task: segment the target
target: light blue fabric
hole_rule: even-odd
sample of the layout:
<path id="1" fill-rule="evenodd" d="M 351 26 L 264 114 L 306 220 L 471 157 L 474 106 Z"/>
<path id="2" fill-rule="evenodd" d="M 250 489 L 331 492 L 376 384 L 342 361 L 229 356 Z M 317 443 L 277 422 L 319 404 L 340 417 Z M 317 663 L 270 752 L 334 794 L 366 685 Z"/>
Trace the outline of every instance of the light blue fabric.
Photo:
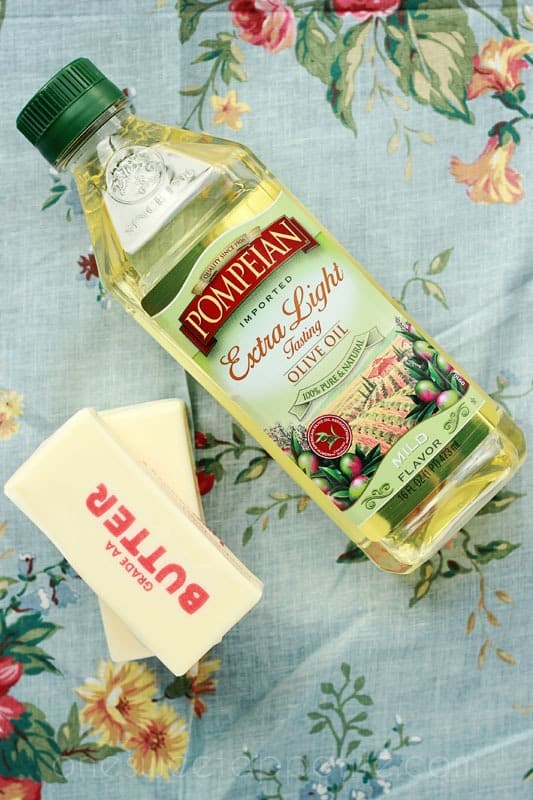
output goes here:
<path id="1" fill-rule="evenodd" d="M 520 800 L 530 796 L 530 783 L 522 778 L 533 765 L 531 676 L 532 468 L 528 462 L 511 484 L 507 501 L 469 525 L 473 546 L 501 540 L 520 547 L 504 557 L 473 564 L 460 546 L 442 553 L 470 572 L 436 580 L 426 595 L 409 607 L 423 573 L 400 578 L 379 572 L 369 562 L 335 562 L 349 544 L 343 534 L 311 503 L 301 512 L 290 498 L 286 516 L 246 514 L 248 508 L 272 505 L 271 492 L 300 495 L 298 487 L 272 462 L 255 482 L 234 482 L 256 453 L 250 450 L 235 458 L 230 445 L 219 461 L 224 470 L 204 499 L 207 523 L 265 583 L 264 600 L 216 648 L 211 658 L 221 659 L 215 695 L 202 695 L 208 709 L 199 720 L 186 696 L 169 701 L 187 720 L 189 743 L 186 765 L 169 783 L 135 776 L 125 753 L 91 764 L 67 760 L 64 771 L 68 782 L 43 784 L 44 800 L 179 798 L 189 800 L 249 798 L 361 800 L 387 792 L 400 800 Z M 205 129 L 246 142 L 392 294 L 399 298 L 417 260 L 425 271 L 437 253 L 454 248 L 445 270 L 430 277 L 447 296 L 447 309 L 414 281 L 403 296 L 409 310 L 489 392 L 498 391 L 530 439 L 533 433 L 528 391 L 533 377 L 533 272 L 533 131 L 526 121 L 512 165 L 522 174 L 526 197 L 515 204 L 478 205 L 448 173 L 451 155 L 471 162 L 480 154 L 493 124 L 514 115 L 486 94 L 475 101 L 476 126 L 449 119 L 411 99 L 406 124 L 431 134 L 437 143 L 426 144 L 413 134 L 413 180 L 405 182 L 405 149 L 387 156 L 387 144 L 395 130 L 391 110 L 382 104 L 366 115 L 363 108 L 372 83 L 369 70 L 361 72 L 357 101 L 358 139 L 334 117 L 325 98 L 325 87 L 298 64 L 290 47 L 274 54 L 241 41 L 248 81 L 230 86 L 250 108 L 238 133 L 213 124 L 213 109 L 205 103 Z M 67 191 L 54 206 L 40 211 L 55 182 L 44 161 L 15 130 L 16 113 L 40 83 L 71 58 L 85 54 L 122 87 L 136 87 L 134 102 L 140 117 L 176 124 L 187 116 L 196 99 L 178 95 L 178 89 L 204 81 L 211 63 L 189 64 L 203 49 L 199 43 L 233 27 L 225 5 L 204 12 L 194 37 L 180 46 L 174 4 L 95 0 L 85 4 L 51 0 L 9 0 L 0 39 L 2 118 L 1 148 L 2 290 L 0 309 L 0 388 L 25 395 L 25 409 L 17 435 L 0 443 L 0 484 L 69 415 L 82 406 L 109 407 L 169 396 L 189 397 L 183 371 L 115 303 L 97 302 L 98 280 L 79 277 L 78 257 L 89 254 L 89 237 L 74 196 Z M 107 656 L 96 600 L 87 588 L 73 578 L 67 583 L 79 601 L 67 605 L 69 595 L 46 617 L 64 628 L 43 644 L 63 674 L 25 674 L 11 692 L 42 709 L 55 730 L 65 721 L 73 701 L 83 704 L 71 690 L 96 674 L 98 660 Z M 318 709 L 346 679 L 341 664 L 350 665 L 350 680 L 366 677 L 346 713 L 369 715 L 360 721 L 362 745 L 339 758 L 329 724 L 309 733 L 332 709 Z M 0 521 L 7 519 L 6 547 L 17 551 L 3 562 L 5 576 L 17 577 L 17 554 L 34 553 L 42 567 L 57 559 L 52 545 L 5 499 L 0 499 Z M 196 430 L 232 442 L 232 419 L 192 380 L 189 385 Z M 479 44 L 502 36 L 489 20 L 471 10 L 469 19 Z M 374 752 L 374 773 L 347 775 L 347 763 L 369 764 L 368 752 Z M 257 757 L 255 779 L 249 772 L 244 747 Z M 196 453 L 199 462 L 223 451 L 223 445 Z M 159 686 L 168 686 L 171 677 L 158 666 Z M 477 614 L 481 586 L 489 612 Z M 532 93 L 533 70 L 524 71 L 525 87 Z M 470 614 L 476 613 L 474 630 L 465 633 Z M 505 22 L 496 3 L 486 9 Z M 250 523 L 254 527 L 245 546 L 242 536 Z M 307 775 L 299 759 L 306 754 L 310 764 Z M 395 752 L 398 736 L 404 730 L 403 747 Z"/>

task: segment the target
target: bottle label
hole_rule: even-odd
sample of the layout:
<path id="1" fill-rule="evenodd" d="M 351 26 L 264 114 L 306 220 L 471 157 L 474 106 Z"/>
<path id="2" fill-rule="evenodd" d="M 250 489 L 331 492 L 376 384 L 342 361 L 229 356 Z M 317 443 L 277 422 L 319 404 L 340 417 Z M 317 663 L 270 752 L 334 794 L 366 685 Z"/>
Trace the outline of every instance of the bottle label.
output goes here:
<path id="1" fill-rule="evenodd" d="M 341 246 L 289 195 L 282 193 L 267 211 L 217 238 L 199 257 L 175 299 L 154 317 L 160 327 L 213 379 L 223 393 L 240 405 L 299 468 L 358 526 L 366 522 L 399 494 L 406 512 L 445 477 L 456 463 L 463 428 L 485 401 L 482 393 L 459 373 L 392 304 Z M 479 443 L 470 436 L 471 448 Z"/>
<path id="2" fill-rule="evenodd" d="M 133 255 L 141 248 L 185 205 L 204 190 L 211 180 L 213 169 L 209 164 L 181 153 L 159 146 L 148 147 L 136 146 L 125 146 L 115 151 L 106 166 L 106 188 L 104 194 L 105 203 L 125 253 Z"/>

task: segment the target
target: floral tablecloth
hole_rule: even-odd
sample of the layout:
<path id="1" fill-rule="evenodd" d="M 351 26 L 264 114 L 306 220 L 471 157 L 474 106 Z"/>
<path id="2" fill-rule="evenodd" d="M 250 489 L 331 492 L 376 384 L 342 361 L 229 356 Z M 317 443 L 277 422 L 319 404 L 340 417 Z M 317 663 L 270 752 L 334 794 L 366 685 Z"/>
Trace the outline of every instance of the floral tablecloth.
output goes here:
<path id="1" fill-rule="evenodd" d="M 0 500 L 0 797 L 15 800 L 175 799 L 365 800 L 386 795 L 413 800 L 518 800 L 531 796 L 533 695 L 531 653 L 531 463 L 455 539 L 416 573 L 404 579 L 378 572 L 269 458 L 107 295 L 101 283 L 76 194 L 69 180 L 48 167 L 15 131 L 15 114 L 41 82 L 70 59 L 86 54 L 121 85 L 141 116 L 237 138 L 249 145 L 371 271 L 511 413 L 532 437 L 533 301 L 533 10 L 517 0 L 235 0 L 160 0 L 68 2 L 64 0 L 0 0 L 1 131 L 0 480 L 2 484 L 47 434 L 81 406 L 102 408 L 176 395 L 190 399 L 196 433 L 197 475 L 209 524 L 265 583 L 264 600 L 201 662 L 198 673 L 175 679 L 154 660 L 115 665 L 108 658 L 95 598 L 42 535 L 6 499 Z"/>

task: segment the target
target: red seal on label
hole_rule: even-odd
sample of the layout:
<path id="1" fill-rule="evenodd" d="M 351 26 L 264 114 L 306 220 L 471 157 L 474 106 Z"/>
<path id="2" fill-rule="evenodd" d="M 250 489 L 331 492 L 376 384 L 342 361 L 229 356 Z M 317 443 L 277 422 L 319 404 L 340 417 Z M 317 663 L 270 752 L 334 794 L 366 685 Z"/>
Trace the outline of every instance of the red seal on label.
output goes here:
<path id="1" fill-rule="evenodd" d="M 309 446 L 314 453 L 324 458 L 336 458 L 341 456 L 349 450 L 353 437 L 352 430 L 346 421 L 340 416 L 327 414 L 318 417 L 312 422 L 307 431 L 307 435 Z"/>

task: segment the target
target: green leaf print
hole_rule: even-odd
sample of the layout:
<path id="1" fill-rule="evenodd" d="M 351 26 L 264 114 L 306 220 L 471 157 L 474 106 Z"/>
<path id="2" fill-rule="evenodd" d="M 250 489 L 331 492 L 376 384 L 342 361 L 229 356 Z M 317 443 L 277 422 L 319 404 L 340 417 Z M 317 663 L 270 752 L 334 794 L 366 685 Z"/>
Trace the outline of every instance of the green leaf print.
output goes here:
<path id="1" fill-rule="evenodd" d="M 93 763 L 100 761 L 117 754 L 123 752 L 122 748 L 105 744 L 101 745 L 94 742 L 84 741 L 88 732 L 81 732 L 78 706 L 73 702 L 70 710 L 67 721 L 59 728 L 57 736 L 58 745 L 61 751 L 61 757 L 64 759 L 71 759 L 86 763 Z"/>
<path id="2" fill-rule="evenodd" d="M 53 728 L 49 725 L 43 712 L 31 704 L 24 702 L 25 710 L 23 715 L 13 723 L 14 732 L 13 736 L 0 742 L 0 758 L 2 762 L 2 774 L 6 777 L 25 777 L 36 781 L 57 782 L 65 782 L 61 764 L 61 756 L 59 748 L 55 740 Z"/>
<path id="3" fill-rule="evenodd" d="M 518 4 L 517 0 L 502 0 L 502 6 L 501 11 L 502 15 L 508 19 L 514 37 L 519 39 L 518 12 Z"/>
<path id="4" fill-rule="evenodd" d="M 319 78 L 324 84 L 329 85 L 332 65 L 342 46 L 339 36 L 332 41 L 319 23 L 317 14 L 313 11 L 299 20 L 297 28 L 297 36 L 295 46 L 295 53 L 297 61 L 313 76 Z"/>
<path id="5" fill-rule="evenodd" d="M 355 94 L 355 82 L 357 72 L 363 60 L 365 42 L 371 29 L 370 22 L 350 29 L 343 38 L 343 49 L 333 63 L 331 67 L 331 84 L 328 90 L 327 97 L 336 116 L 342 123 L 356 134 L 357 128 L 353 115 L 352 106 Z"/>
<path id="6" fill-rule="evenodd" d="M 517 499 L 525 496 L 524 494 L 515 492 L 510 490 L 502 490 L 478 512 L 477 516 L 489 514 L 499 513 L 503 511 Z"/>
<path id="7" fill-rule="evenodd" d="M 470 123 L 474 123 L 474 117 L 467 105 L 466 90 L 472 74 L 472 57 L 477 51 L 477 46 L 465 12 L 456 0 L 419 0 L 409 4 L 409 9 L 397 13 L 386 21 L 386 47 L 391 59 L 400 69 L 397 79 L 398 85 L 403 92 L 422 104 L 432 106 L 438 113 Z"/>
<path id="8" fill-rule="evenodd" d="M 235 479 L 235 483 L 238 484 L 248 482 L 257 479 L 263 475 L 268 466 L 269 462 L 268 458 L 262 457 L 256 457 L 250 461 L 249 465 L 239 473 Z"/>
<path id="9" fill-rule="evenodd" d="M 40 614 L 27 614 L 19 618 L 5 629 L 0 645 L 2 655 L 8 656 L 21 663 L 26 674 L 33 675 L 38 674 L 44 671 L 61 674 L 53 663 L 53 657 L 36 645 L 61 629 L 59 626 L 42 620 Z"/>
<path id="10" fill-rule="evenodd" d="M 190 39 L 197 29 L 202 12 L 208 8 L 210 4 L 205 4 L 196 0 L 179 0 L 176 4 L 176 9 L 179 13 L 180 21 L 179 37 L 182 44 L 186 42 Z"/>
<path id="11" fill-rule="evenodd" d="M 454 248 L 448 248 L 440 253 L 432 259 L 428 268 L 427 273 L 433 275 L 443 272 L 448 264 L 450 258 Z"/>
<path id="12" fill-rule="evenodd" d="M 474 545 L 478 563 L 486 564 L 495 559 L 500 560 L 505 558 L 514 550 L 521 546 L 518 544 L 514 544 L 505 540 L 494 540 L 484 544 L 478 544 Z"/>

